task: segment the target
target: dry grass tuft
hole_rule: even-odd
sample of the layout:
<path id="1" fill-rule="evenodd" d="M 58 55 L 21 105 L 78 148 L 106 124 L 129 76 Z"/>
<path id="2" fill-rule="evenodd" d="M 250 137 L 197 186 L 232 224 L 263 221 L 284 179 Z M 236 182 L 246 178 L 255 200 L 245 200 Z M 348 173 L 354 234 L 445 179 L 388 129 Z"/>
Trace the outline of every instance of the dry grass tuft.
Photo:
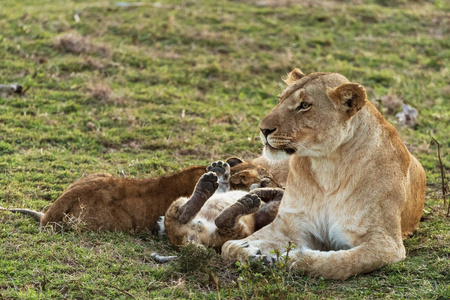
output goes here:
<path id="1" fill-rule="evenodd" d="M 258 6 L 266 7 L 264 6 L 273 7 L 290 7 L 294 6 L 313 7 L 321 6 L 322 7 L 334 7 L 339 5 L 339 1 L 328 0 L 324 1 L 304 0 L 248 0 L 243 2 L 246 2 Z M 356 4 L 360 4 L 363 2 L 360 0 L 351 0 L 346 3 Z"/>
<path id="2" fill-rule="evenodd" d="M 402 105 L 404 101 L 398 97 L 393 95 L 385 95 L 380 98 L 383 108 L 383 113 L 390 115 L 395 115 L 395 113 L 399 111 L 402 107 Z"/>
<path id="3" fill-rule="evenodd" d="M 99 83 L 92 85 L 89 89 L 89 93 L 92 98 L 99 101 L 107 101 L 111 100 L 111 90 L 109 86 L 107 84 L 103 83 Z"/>
<path id="4" fill-rule="evenodd" d="M 85 37 L 80 34 L 76 32 L 72 32 L 57 37 L 55 43 L 55 47 L 63 52 L 71 53 L 75 54 L 90 53 L 97 53 L 103 56 L 109 55 L 110 51 L 110 47 L 105 44 L 94 44 L 89 38 Z"/>

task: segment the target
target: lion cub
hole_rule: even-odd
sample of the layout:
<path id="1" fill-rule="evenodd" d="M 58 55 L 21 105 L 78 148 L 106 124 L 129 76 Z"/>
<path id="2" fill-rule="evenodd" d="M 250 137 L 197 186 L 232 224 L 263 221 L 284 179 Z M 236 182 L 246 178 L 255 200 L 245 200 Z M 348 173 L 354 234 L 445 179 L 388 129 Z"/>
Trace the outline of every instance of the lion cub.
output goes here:
<path id="1" fill-rule="evenodd" d="M 205 172 L 205 166 L 194 166 L 182 170 L 171 175 L 145 179 L 125 178 L 117 178 L 105 173 L 95 173 L 82 178 L 70 185 L 49 208 L 45 213 L 20 208 L 8 209 L 0 208 L 0 209 L 30 215 L 44 226 L 48 224 L 65 224 L 75 222 L 83 224 L 85 229 L 96 231 L 102 230 L 115 231 L 153 231 L 159 217 L 164 214 L 173 201 L 182 196 L 187 196 L 191 194 L 198 180 Z"/>
<path id="2" fill-rule="evenodd" d="M 125 178 L 116 178 L 109 174 L 101 173 L 92 174 L 80 179 L 69 186 L 64 192 L 49 208 L 45 213 L 19 208 L 6 209 L 0 207 L 0 210 L 15 212 L 30 215 L 44 226 L 48 224 L 69 224 L 79 222 L 84 225 L 84 229 L 96 231 L 102 230 L 115 231 L 151 231 L 156 230 L 157 221 L 166 211 L 173 202 L 180 197 L 186 197 L 192 194 L 199 178 L 205 173 L 206 166 L 195 166 L 186 168 L 171 175 L 145 179 Z M 248 162 L 244 163 L 240 158 L 232 157 L 227 160 L 228 164 L 233 166 L 231 170 L 230 183 L 232 189 L 249 189 L 250 185 L 260 181 L 262 186 L 270 186 L 271 175 L 264 167 Z"/>
<path id="3" fill-rule="evenodd" d="M 231 191 L 230 183 L 236 180 L 236 172 L 230 177 L 230 164 L 219 161 L 207 166 L 207 172 L 199 180 L 190 198 L 183 197 L 175 201 L 169 208 L 165 215 L 165 228 L 170 241 L 173 245 L 177 246 L 191 242 L 218 249 L 228 240 L 244 238 L 268 224 L 275 218 L 283 192 L 279 185 L 265 169 L 251 163 L 240 163 L 240 167 L 248 171 L 250 169 L 254 176 L 247 176 L 245 183 L 240 185 L 238 190 Z M 261 200 L 267 202 L 261 206 Z M 259 176 L 263 172 L 267 175 Z M 249 195 L 248 190 L 253 190 Z M 232 169 L 238 167 L 234 165 Z"/>

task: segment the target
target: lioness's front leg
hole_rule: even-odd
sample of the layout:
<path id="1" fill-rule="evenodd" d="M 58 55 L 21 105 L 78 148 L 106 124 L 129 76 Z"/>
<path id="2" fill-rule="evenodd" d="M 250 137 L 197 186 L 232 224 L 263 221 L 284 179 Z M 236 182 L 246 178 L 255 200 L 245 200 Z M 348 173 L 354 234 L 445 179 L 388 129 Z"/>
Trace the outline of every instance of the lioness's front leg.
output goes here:
<path id="1" fill-rule="evenodd" d="M 347 250 L 333 251 L 322 251 L 314 250 L 304 247 L 292 251 L 289 255 L 290 259 L 287 264 L 293 268 L 301 270 L 305 273 L 312 276 L 321 276 L 328 279 L 335 279 L 344 280 L 357 274 L 370 272 L 387 264 L 402 261 L 405 257 L 405 249 L 402 242 L 401 236 L 393 238 L 382 234 L 378 234 L 373 236 L 370 240 L 356 247 Z"/>
<path id="2" fill-rule="evenodd" d="M 274 250 L 284 251 L 288 245 L 290 241 L 288 237 L 284 235 L 280 235 L 277 231 L 277 224 L 279 220 L 277 218 L 275 221 L 249 236 L 240 240 L 231 240 L 226 242 L 222 247 L 222 253 L 221 255 L 224 260 L 233 261 L 239 261 L 244 262 L 250 259 L 256 259 L 261 258 L 273 263 L 275 256 L 271 252 Z"/>

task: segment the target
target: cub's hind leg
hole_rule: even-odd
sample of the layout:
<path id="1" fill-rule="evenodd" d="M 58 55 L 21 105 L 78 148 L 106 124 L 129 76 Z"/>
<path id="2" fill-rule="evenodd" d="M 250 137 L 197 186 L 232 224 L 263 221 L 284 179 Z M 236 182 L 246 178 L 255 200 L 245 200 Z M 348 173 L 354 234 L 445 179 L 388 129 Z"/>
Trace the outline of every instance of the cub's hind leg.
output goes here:
<path id="1" fill-rule="evenodd" d="M 221 236 L 224 242 L 230 239 L 241 238 L 246 237 L 254 231 L 254 225 L 253 218 L 250 216 L 242 221 L 241 217 L 252 214 L 257 211 L 261 203 L 261 199 L 256 195 L 247 194 L 224 210 L 220 215 L 216 217 L 215 222 L 217 229 L 216 233 Z"/>
<path id="2" fill-rule="evenodd" d="M 230 167 L 228 163 L 220 161 L 213 162 L 213 163 L 207 167 L 207 172 L 213 172 L 218 176 L 219 182 L 219 186 L 216 192 L 221 193 L 222 193 L 226 192 L 230 190 Z"/>
<path id="3" fill-rule="evenodd" d="M 186 224 L 190 220 L 198 213 L 204 204 L 215 192 L 218 188 L 218 176 L 212 172 L 208 172 L 201 177 L 197 183 L 193 193 L 189 199 L 186 203 L 178 207 L 178 212 L 174 213 L 179 215 L 177 219 L 183 224 Z"/>
<path id="4" fill-rule="evenodd" d="M 179 207 L 180 215 L 178 219 L 182 224 L 186 224 L 190 220 L 198 213 L 206 201 L 216 192 L 227 192 L 230 188 L 229 182 L 230 174 L 230 167 L 228 164 L 218 160 L 207 167 L 207 173 L 201 177 L 197 184 L 191 197 L 185 204 Z"/>
<path id="5" fill-rule="evenodd" d="M 176 246 L 182 245 L 192 232 L 192 229 L 188 222 L 193 219 L 203 206 L 206 201 L 214 194 L 218 187 L 218 178 L 214 172 L 208 172 L 201 177 L 198 182 L 191 197 L 189 198 L 182 197 L 173 202 L 165 214 L 164 223 L 167 235 L 172 244 Z"/>
<path id="6" fill-rule="evenodd" d="M 257 189 L 251 190 L 251 194 L 254 194 L 260 197 L 261 200 L 265 202 L 253 216 L 255 225 L 255 231 L 256 231 L 269 224 L 274 220 L 278 212 L 279 206 L 284 193 L 284 190 L 280 188 L 261 188 Z"/>

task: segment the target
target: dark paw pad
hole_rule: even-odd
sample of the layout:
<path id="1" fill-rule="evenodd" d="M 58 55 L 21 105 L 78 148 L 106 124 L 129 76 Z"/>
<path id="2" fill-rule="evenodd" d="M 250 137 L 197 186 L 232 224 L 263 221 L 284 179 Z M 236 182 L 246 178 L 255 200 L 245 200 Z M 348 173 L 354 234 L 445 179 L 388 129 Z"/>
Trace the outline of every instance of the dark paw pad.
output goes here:
<path id="1" fill-rule="evenodd" d="M 215 191 L 218 187 L 218 178 L 216 174 L 212 172 L 208 172 L 201 177 L 199 181 L 199 185 L 202 189 L 211 192 L 209 193 L 214 193 Z"/>
<path id="2" fill-rule="evenodd" d="M 257 208 L 260 206 L 261 200 L 257 195 L 253 194 L 248 194 L 246 195 L 237 201 L 244 205 L 250 209 Z"/>
<path id="3" fill-rule="evenodd" d="M 228 177 L 225 179 L 228 179 L 230 171 L 230 166 L 226 162 L 218 161 L 213 163 L 207 167 L 207 171 L 216 173 L 219 177 L 222 176 Z"/>

